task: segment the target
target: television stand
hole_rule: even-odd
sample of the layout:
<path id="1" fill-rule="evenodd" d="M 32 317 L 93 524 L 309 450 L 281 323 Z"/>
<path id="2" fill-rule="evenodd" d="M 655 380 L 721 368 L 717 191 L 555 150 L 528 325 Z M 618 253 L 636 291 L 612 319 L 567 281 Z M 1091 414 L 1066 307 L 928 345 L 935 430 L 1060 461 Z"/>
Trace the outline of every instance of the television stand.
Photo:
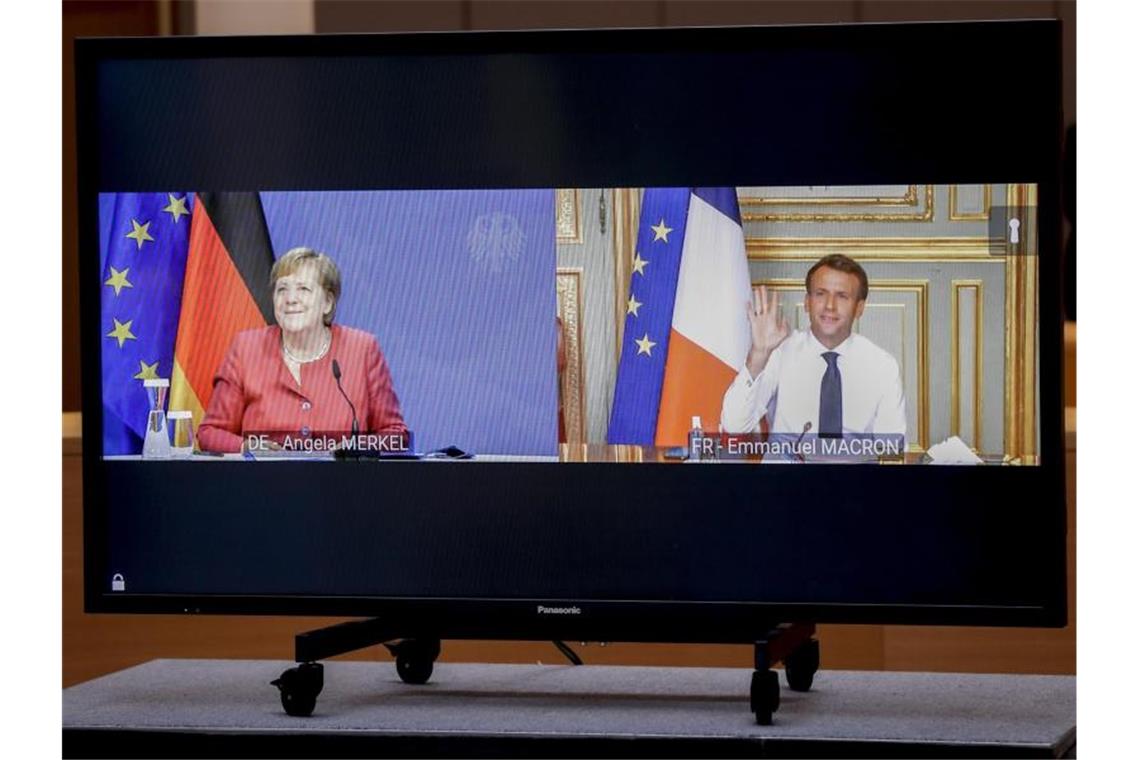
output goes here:
<path id="1" fill-rule="evenodd" d="M 278 687 L 282 705 L 289 716 L 306 717 L 312 714 L 318 696 L 323 688 L 323 666 L 317 661 L 379 644 L 384 645 L 395 658 L 397 673 L 404 683 L 419 685 L 426 683 L 432 674 L 434 662 L 439 656 L 441 643 L 438 638 L 400 638 L 390 627 L 375 618 L 342 623 L 298 634 L 295 638 L 295 660 L 299 665 L 285 671 L 270 684 Z"/>
<path id="2" fill-rule="evenodd" d="M 440 652 L 441 640 L 431 637 L 402 638 L 390 627 L 376 618 L 347 622 L 298 634 L 295 638 L 295 659 L 298 665 L 285 671 L 271 683 L 279 689 L 282 706 L 288 715 L 298 717 L 311 716 L 323 687 L 323 665 L 316 661 L 379 644 L 384 645 L 395 658 L 397 672 L 404 683 L 418 685 L 428 682 Z M 815 624 L 777 624 L 763 638 L 754 641 L 754 666 L 750 689 L 750 709 L 759 725 L 770 725 L 780 703 L 780 688 L 777 672 L 771 668 L 782 661 L 789 689 L 801 692 L 809 691 L 819 666 L 819 641 L 814 638 Z"/>

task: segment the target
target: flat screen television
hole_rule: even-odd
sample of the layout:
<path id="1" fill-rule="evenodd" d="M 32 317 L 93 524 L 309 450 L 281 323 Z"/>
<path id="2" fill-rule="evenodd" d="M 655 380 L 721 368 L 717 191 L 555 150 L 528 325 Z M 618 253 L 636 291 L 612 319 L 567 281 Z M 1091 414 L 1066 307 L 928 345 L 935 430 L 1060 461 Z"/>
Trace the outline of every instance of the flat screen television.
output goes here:
<path id="1" fill-rule="evenodd" d="M 1019 22 L 288 37 L 79 40 L 76 46 L 83 384 L 85 601 L 88 612 L 328 614 L 385 618 L 401 637 L 750 642 L 776 621 L 1059 626 L 1066 620 L 1059 229 L 1060 72 L 1057 22 Z"/>

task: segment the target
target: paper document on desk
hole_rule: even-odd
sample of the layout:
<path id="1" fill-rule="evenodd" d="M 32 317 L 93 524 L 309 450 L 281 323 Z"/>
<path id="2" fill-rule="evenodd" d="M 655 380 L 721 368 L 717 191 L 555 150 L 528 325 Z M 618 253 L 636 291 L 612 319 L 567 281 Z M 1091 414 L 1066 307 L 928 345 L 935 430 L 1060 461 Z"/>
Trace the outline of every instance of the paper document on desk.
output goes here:
<path id="1" fill-rule="evenodd" d="M 930 448 L 927 453 L 933 464 L 957 465 L 964 464 L 980 464 L 984 461 L 976 455 L 958 436 L 952 436 L 946 440 Z"/>

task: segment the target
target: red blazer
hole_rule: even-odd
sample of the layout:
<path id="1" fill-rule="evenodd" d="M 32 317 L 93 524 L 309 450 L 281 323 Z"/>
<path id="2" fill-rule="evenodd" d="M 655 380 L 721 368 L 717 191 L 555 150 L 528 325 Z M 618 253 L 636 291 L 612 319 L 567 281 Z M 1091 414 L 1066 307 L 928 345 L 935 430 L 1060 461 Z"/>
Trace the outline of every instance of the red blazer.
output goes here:
<path id="1" fill-rule="evenodd" d="M 343 389 L 355 405 L 360 433 L 403 433 L 407 431 L 385 359 L 375 338 L 368 332 L 332 324 L 330 348 L 321 359 L 301 366 L 301 385 L 296 384 L 281 354 L 281 330 L 277 325 L 238 333 L 216 374 L 212 396 L 199 429 L 198 442 L 203 451 L 240 452 L 244 434 L 276 432 L 305 437 L 315 433 L 346 435 L 351 431 L 352 411 L 337 387 L 332 370 L 332 360 L 338 361 Z"/>

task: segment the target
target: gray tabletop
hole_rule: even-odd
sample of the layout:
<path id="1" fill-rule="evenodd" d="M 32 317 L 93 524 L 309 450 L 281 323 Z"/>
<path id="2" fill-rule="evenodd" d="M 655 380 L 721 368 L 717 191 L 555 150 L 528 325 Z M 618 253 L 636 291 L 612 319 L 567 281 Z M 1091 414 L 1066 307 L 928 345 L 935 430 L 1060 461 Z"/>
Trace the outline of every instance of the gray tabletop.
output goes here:
<path id="1" fill-rule="evenodd" d="M 756 726 L 748 706 L 749 669 L 583 666 L 495 665 L 438 663 L 428 685 L 411 686 L 401 683 L 391 662 L 325 662 L 325 685 L 312 718 L 292 718 L 284 714 L 271 680 L 293 664 L 281 661 L 157 660 L 63 690 L 63 725 L 65 732 L 97 730 L 283 734 L 340 733 L 461 738 L 493 737 L 642 739 L 649 738 L 755 741 L 757 747 L 783 741 L 902 743 L 907 746 L 946 745 L 983 752 L 1054 756 L 1070 751 L 1075 738 L 1075 678 L 1066 676 L 1043 676 L 820 671 L 809 694 L 784 689 L 773 726 Z"/>

